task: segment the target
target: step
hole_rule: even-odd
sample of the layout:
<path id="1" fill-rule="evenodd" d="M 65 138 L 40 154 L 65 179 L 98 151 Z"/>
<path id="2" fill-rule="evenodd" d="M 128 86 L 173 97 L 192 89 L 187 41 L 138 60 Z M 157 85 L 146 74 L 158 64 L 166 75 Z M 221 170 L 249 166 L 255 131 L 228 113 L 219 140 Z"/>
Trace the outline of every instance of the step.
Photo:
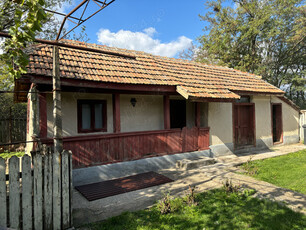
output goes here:
<path id="1" fill-rule="evenodd" d="M 176 167 L 180 169 L 187 170 L 198 168 L 204 166 L 215 164 L 217 162 L 216 158 L 203 157 L 199 157 L 199 158 L 190 159 L 186 159 L 180 160 L 176 162 Z"/>

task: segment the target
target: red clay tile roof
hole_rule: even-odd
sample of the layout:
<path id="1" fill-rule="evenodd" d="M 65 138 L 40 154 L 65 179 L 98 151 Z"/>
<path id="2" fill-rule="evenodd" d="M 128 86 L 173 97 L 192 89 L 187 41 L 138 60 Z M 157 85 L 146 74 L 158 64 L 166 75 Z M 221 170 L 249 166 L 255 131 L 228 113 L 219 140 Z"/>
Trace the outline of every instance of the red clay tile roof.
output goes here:
<path id="1" fill-rule="evenodd" d="M 109 55 L 78 50 L 60 47 L 60 73 L 62 78 L 81 79 L 106 82 L 128 84 L 170 85 L 176 86 L 177 92 L 186 98 L 195 98 L 199 99 L 203 98 L 226 99 L 238 99 L 240 96 L 233 92 L 244 91 L 255 93 L 270 94 L 270 93 L 283 95 L 283 91 L 264 81 L 258 76 L 233 69 L 225 67 L 215 66 L 184 60 L 157 56 L 142 52 L 116 48 L 67 40 L 63 42 L 81 46 L 85 46 L 103 50 L 132 55 L 136 56 L 136 59 L 132 59 Z M 30 59 L 28 70 L 28 74 L 33 75 L 48 76 L 52 76 L 52 48 L 48 45 L 37 45 L 29 49 Z"/>

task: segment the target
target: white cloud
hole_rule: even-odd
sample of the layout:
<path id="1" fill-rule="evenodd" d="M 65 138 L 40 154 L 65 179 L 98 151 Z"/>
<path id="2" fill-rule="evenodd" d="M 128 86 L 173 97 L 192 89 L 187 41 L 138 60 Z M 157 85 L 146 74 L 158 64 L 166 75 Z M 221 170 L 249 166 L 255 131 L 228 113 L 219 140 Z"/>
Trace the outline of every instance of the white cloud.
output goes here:
<path id="1" fill-rule="evenodd" d="M 171 57 L 175 56 L 178 52 L 182 51 L 190 47 L 192 40 L 184 36 L 181 36 L 175 40 L 168 43 L 163 43 L 159 40 L 152 37 L 158 32 L 153 27 L 145 28 L 142 32 L 134 32 L 126 30 L 120 30 L 117 32 L 112 32 L 107 29 L 100 29 L 97 34 L 98 38 L 98 42 L 108 46 L 128 49 L 142 51 L 158 55 Z"/>

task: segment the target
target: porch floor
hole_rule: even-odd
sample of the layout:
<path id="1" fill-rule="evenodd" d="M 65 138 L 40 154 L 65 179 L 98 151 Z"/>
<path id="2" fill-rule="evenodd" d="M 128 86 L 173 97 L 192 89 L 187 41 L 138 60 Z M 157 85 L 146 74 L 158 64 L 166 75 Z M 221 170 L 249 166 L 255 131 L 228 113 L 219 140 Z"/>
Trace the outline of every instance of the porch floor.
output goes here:
<path id="1" fill-rule="evenodd" d="M 283 146 L 274 146 L 271 150 L 261 151 L 256 151 L 238 156 L 234 155 L 219 157 L 217 164 L 186 171 L 173 168 L 165 170 L 159 170 L 158 173 L 171 178 L 174 182 L 152 187 L 130 192 L 114 196 L 101 199 L 91 202 L 87 201 L 78 191 L 74 190 L 73 195 L 73 211 L 74 225 L 79 226 L 87 223 L 99 221 L 119 214 L 125 211 L 134 211 L 147 208 L 154 204 L 157 200 L 162 198 L 164 192 L 169 191 L 172 196 L 183 196 L 189 185 L 196 186 L 196 191 L 201 192 L 212 189 L 222 187 L 225 179 L 231 179 L 234 184 L 239 184 L 244 187 L 252 188 L 257 190 L 257 196 L 262 197 L 267 197 L 282 202 L 286 202 L 288 206 L 294 210 L 302 212 L 306 215 L 306 196 L 262 181 L 243 175 L 235 173 L 237 170 L 236 166 L 248 161 L 252 156 L 252 160 L 264 159 L 278 156 L 301 150 L 306 149 L 306 145 L 296 144 Z"/>

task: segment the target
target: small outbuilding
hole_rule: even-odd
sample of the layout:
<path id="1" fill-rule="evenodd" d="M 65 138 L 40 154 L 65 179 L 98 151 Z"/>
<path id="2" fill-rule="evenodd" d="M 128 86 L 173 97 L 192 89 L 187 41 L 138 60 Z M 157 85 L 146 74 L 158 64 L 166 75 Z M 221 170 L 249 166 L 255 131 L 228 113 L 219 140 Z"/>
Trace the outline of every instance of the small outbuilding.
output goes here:
<path id="1" fill-rule="evenodd" d="M 268 148 L 276 144 L 289 144 L 299 142 L 299 108 L 286 98 L 283 91 L 266 82 L 259 76 L 229 68 L 183 60 L 152 55 L 147 53 L 73 41 L 65 40 L 66 43 L 130 55 L 135 59 L 60 47 L 60 67 L 64 148 L 72 150 L 74 168 L 111 163 L 185 152 L 206 151 L 215 156 L 236 153 L 247 150 Z M 28 117 L 27 140 L 32 140 L 34 132 L 43 143 L 51 144 L 53 135 L 52 68 L 52 47 L 48 45 L 36 45 L 29 49 L 30 59 L 27 74 L 15 81 L 16 101 L 28 103 Z M 31 151 L 32 145 L 27 144 L 27 150 Z M 36 119 L 30 119 L 36 111 Z M 26 94 L 29 90 L 38 92 Z"/>

